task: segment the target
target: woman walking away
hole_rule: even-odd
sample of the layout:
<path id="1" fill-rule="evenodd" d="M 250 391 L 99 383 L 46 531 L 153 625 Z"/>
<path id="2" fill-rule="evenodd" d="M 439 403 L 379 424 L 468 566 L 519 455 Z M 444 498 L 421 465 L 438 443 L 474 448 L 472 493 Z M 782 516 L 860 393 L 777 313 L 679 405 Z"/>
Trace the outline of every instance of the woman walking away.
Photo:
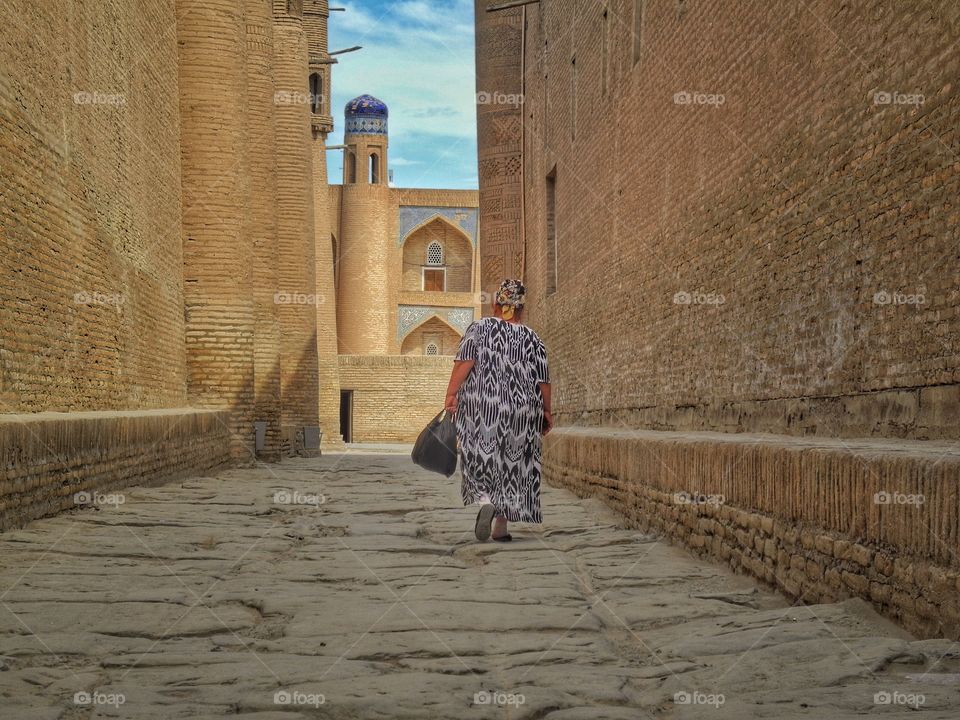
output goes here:
<path id="1" fill-rule="evenodd" d="M 481 504 L 474 528 L 478 540 L 510 541 L 512 537 L 507 530 L 507 521 L 541 523 L 540 490 L 542 438 L 553 426 L 548 368 L 545 346 L 537 333 L 520 323 L 526 290 L 519 280 L 504 280 L 496 294 L 493 304 L 494 316 L 471 323 L 462 338 L 448 387 L 445 408 L 455 414 L 462 476 L 461 496 L 465 505 Z"/>

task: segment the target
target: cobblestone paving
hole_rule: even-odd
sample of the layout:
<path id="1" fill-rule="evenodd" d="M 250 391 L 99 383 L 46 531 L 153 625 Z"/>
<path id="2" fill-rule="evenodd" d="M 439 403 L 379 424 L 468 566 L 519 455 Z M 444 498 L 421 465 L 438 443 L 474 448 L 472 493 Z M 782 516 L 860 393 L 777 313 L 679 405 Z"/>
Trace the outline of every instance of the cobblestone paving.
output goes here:
<path id="1" fill-rule="evenodd" d="M 101 496 L 99 509 L 85 509 L 0 535 L 0 718 L 243 718 L 262 720 L 306 718 L 520 718 L 557 720 L 651 718 L 845 718 L 868 714 L 890 717 L 957 718 L 960 646 L 942 640 L 917 642 L 858 602 L 795 608 L 751 581 L 621 525 L 605 508 L 553 488 L 544 491 L 545 526 L 515 527 L 513 544 L 478 544 L 472 536 L 473 512 L 459 506 L 456 482 L 418 471 L 403 454 L 353 452 L 223 473 L 157 488 L 132 488 L 118 505 Z"/>

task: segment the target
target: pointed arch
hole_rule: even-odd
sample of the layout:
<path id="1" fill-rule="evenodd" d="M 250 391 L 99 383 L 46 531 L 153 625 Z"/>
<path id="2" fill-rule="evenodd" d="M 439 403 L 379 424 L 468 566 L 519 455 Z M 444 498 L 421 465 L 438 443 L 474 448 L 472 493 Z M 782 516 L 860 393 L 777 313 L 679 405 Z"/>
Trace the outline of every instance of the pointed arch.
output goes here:
<path id="1" fill-rule="evenodd" d="M 419 329 L 422 326 L 433 319 L 437 319 L 450 328 L 458 337 L 462 337 L 463 331 L 455 326 L 446 318 L 437 312 L 433 312 L 420 320 L 398 338 L 400 345 L 412 333 Z"/>
<path id="2" fill-rule="evenodd" d="M 462 236 L 472 247 L 473 243 L 471 235 L 460 226 L 440 213 L 435 213 L 411 228 L 402 236 L 400 242 L 401 248 L 410 237 L 425 227 L 438 219 Z"/>

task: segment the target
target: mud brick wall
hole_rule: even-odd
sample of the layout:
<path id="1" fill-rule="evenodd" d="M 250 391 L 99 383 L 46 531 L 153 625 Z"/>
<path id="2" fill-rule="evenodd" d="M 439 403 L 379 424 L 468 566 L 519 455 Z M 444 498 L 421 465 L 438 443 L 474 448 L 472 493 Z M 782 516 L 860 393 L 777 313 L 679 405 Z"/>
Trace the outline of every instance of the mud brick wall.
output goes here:
<path id="1" fill-rule="evenodd" d="M 446 390 L 453 364 L 451 357 L 407 356 L 339 356 L 340 385 L 343 390 L 353 390 L 353 442 L 413 442 L 429 421 L 443 409 Z"/>
<path id="2" fill-rule="evenodd" d="M 892 4 L 869 0 L 840 4 L 826 0 L 793 4 L 707 0 L 612 0 L 607 4 L 558 0 L 527 6 L 523 90 L 525 229 L 531 324 L 542 332 L 550 353 L 560 423 L 856 437 L 877 436 L 929 439 L 960 437 L 960 296 L 955 269 L 960 261 L 960 103 L 959 4 L 929 0 Z M 495 209 L 485 204 L 484 158 L 506 146 L 482 130 L 489 108 L 479 109 L 483 243 L 490 243 Z M 503 39 L 478 28 L 478 77 L 497 77 Z M 548 175 L 556 170 L 556 292 L 548 295 Z M 492 91 L 511 92 L 507 79 Z"/>
<path id="3" fill-rule="evenodd" d="M 225 411 L 181 409 L 142 411 L 0 414 L 0 531 L 22 526 L 31 520 L 77 507 L 76 493 L 106 493 L 134 485 L 158 484 L 218 467 L 229 461 L 229 414 Z"/>
<path id="4" fill-rule="evenodd" d="M 598 497 L 623 514 L 635 526 L 663 534 L 696 552 L 728 563 L 736 570 L 753 576 L 806 603 L 830 602 L 849 597 L 861 597 L 920 636 L 960 638 L 960 520 L 956 509 L 960 492 L 960 451 L 953 444 L 873 440 L 851 441 L 738 434 L 655 432 L 570 427 L 547 436 L 545 447 L 545 479 L 585 497 Z"/>
<path id="5" fill-rule="evenodd" d="M 172 407 L 187 405 L 182 281 L 180 131 L 175 10 L 172 1 L 145 0 L 133 6 L 121 0 L 55 3 L 14 0 L 0 5 L 0 137 L 0 348 L 0 412 L 66 411 Z"/>

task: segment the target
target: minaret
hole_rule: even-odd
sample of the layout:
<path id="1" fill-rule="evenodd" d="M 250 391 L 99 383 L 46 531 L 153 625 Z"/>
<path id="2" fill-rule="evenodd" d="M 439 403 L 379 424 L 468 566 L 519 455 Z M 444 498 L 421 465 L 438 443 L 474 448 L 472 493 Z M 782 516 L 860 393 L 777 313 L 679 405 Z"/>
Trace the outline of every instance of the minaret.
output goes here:
<path id="1" fill-rule="evenodd" d="M 398 253 L 395 240 L 390 234 L 390 189 L 388 185 L 388 109 L 383 102 L 369 95 L 363 95 L 350 101 L 345 107 L 344 165 L 339 272 L 342 279 L 339 285 L 337 307 L 340 353 L 350 355 L 386 355 L 396 351 L 396 302 L 398 278 L 396 268 Z"/>
<path id="2" fill-rule="evenodd" d="M 323 448 L 336 448 L 344 446 L 339 427 L 340 391 L 338 361 L 335 278 L 334 273 L 334 222 L 327 169 L 327 136 L 333 129 L 333 119 L 330 108 L 331 70 L 336 60 L 330 57 L 328 45 L 329 0 L 307 0 L 304 7 L 303 25 L 308 44 L 309 100 L 311 127 L 312 175 L 316 277 L 317 348 L 319 379 L 319 413 Z"/>

